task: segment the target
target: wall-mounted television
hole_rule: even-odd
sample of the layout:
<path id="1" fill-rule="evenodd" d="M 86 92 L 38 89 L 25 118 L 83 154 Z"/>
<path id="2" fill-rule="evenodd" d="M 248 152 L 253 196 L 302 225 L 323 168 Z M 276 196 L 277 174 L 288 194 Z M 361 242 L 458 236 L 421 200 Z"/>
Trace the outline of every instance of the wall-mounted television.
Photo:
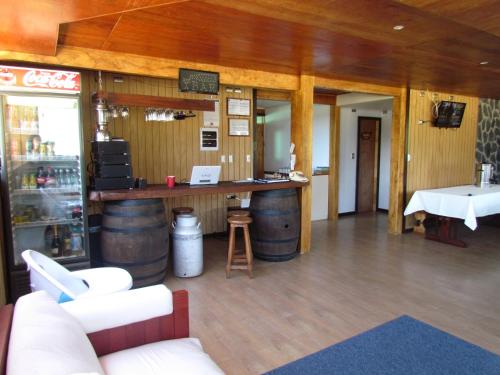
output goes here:
<path id="1" fill-rule="evenodd" d="M 434 126 L 441 127 L 454 128 L 458 128 L 460 127 L 465 109 L 466 103 L 457 102 L 449 101 L 441 101 L 437 106 L 437 113 L 434 122 Z"/>

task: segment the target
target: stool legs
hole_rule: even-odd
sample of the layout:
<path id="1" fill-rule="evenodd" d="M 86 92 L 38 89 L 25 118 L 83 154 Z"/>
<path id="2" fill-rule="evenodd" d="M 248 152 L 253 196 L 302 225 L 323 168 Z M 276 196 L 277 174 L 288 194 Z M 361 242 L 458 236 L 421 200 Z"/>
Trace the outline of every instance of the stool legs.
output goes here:
<path id="1" fill-rule="evenodd" d="M 231 270 L 237 269 L 242 270 L 247 270 L 250 278 L 253 278 L 253 256 L 251 246 L 248 224 L 252 222 L 252 219 L 248 217 L 237 217 L 233 216 L 228 219 L 230 226 L 227 263 L 226 268 L 226 278 L 229 278 Z M 242 228 L 244 236 L 244 244 L 245 248 L 242 250 L 235 250 L 235 234 L 236 228 Z"/>
<path id="2" fill-rule="evenodd" d="M 228 249 L 228 256 L 226 268 L 226 278 L 230 278 L 230 273 L 233 260 L 234 251 L 235 247 L 235 227 L 231 225 L 230 227 L 230 231 Z"/>
<path id="3" fill-rule="evenodd" d="M 250 239 L 248 226 L 243 227 L 244 234 L 245 248 L 246 256 L 248 264 L 248 273 L 250 278 L 253 278 L 253 254 L 252 252 Z"/>

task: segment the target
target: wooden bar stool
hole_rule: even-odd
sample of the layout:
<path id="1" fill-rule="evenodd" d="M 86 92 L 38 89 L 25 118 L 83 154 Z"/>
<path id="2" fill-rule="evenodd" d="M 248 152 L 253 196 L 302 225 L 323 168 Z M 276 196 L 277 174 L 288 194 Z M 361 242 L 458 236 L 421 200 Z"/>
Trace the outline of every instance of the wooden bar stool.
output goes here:
<path id="1" fill-rule="evenodd" d="M 228 210 L 227 216 L 228 218 L 232 216 L 243 216 L 247 217 L 250 216 L 250 212 L 245 210 Z"/>
<path id="2" fill-rule="evenodd" d="M 226 268 L 226 278 L 229 278 L 231 270 L 236 269 L 243 270 L 247 270 L 250 278 L 253 278 L 252 269 L 253 271 L 253 257 L 248 226 L 252 222 L 252 218 L 248 216 L 236 216 L 232 215 L 227 219 L 230 226 L 230 230 L 228 250 L 228 256 Z M 243 228 L 245 246 L 244 250 L 235 250 L 235 232 L 236 228 Z"/>

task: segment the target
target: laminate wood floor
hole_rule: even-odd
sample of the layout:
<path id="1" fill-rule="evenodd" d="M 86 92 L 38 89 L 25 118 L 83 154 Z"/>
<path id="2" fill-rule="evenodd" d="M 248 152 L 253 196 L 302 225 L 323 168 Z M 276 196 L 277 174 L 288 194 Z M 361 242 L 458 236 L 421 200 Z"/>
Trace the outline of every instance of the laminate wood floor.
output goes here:
<path id="1" fill-rule="evenodd" d="M 464 249 L 427 240 L 417 234 L 393 235 L 387 234 L 387 216 L 381 213 L 343 217 L 336 224 L 326 221 L 314 222 L 312 232 L 312 251 L 287 262 L 274 263 L 255 260 L 254 279 L 249 279 L 246 273 L 233 271 L 230 279 L 225 279 L 225 270 L 227 239 L 207 238 L 204 243 L 205 271 L 200 277 L 186 279 L 175 278 L 170 271 L 165 284 L 172 289 L 188 289 L 190 296 L 190 314 L 191 336 L 200 338 L 204 348 L 227 374 L 259 374 L 339 342 L 404 314 L 409 315 L 494 352 L 500 353 L 500 228 L 481 226 L 476 232 L 466 231 L 463 237 L 470 245 Z"/>

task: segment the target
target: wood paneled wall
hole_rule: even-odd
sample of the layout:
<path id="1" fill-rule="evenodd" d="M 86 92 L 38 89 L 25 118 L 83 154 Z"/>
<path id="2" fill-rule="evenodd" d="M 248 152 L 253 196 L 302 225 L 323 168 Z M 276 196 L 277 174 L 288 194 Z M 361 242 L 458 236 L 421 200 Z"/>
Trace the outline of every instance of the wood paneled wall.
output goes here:
<path id="1" fill-rule="evenodd" d="M 406 204 L 416 190 L 462 185 L 474 183 L 475 157 L 475 151 L 478 117 L 478 98 L 440 93 L 423 92 L 418 90 L 410 90 L 408 129 L 408 152 L 410 159 L 407 164 Z M 438 101 L 449 100 L 467 103 L 461 127 L 457 129 L 436 128 L 429 122 L 418 124 L 419 120 L 427 121 L 432 120 L 432 100 Z M 407 220 L 407 227 L 411 224 L 411 220 Z"/>
<path id="2" fill-rule="evenodd" d="M 246 155 L 252 155 L 252 136 L 228 136 L 227 97 L 252 99 L 252 88 L 243 88 L 241 93 L 226 93 L 225 87 L 221 86 L 219 96 L 212 96 L 179 92 L 177 80 L 110 73 L 103 73 L 103 89 L 108 92 L 112 92 L 197 99 L 217 99 L 220 103 L 219 151 L 200 151 L 200 130 L 203 126 L 203 112 L 196 112 L 196 117 L 174 122 L 144 122 L 144 107 L 130 107 L 130 115 L 128 119 L 111 119 L 109 129 L 112 136 L 121 137 L 130 142 L 131 157 L 134 176 L 146 178 L 149 184 L 163 184 L 165 175 L 175 175 L 177 181 L 190 179 L 192 165 L 222 165 L 221 180 L 236 180 L 253 176 L 252 162 L 247 162 Z M 170 221 L 171 208 L 177 206 L 191 206 L 201 219 L 204 233 L 224 232 L 226 225 L 226 209 L 228 205 L 235 205 L 240 203 L 234 200 L 228 201 L 223 193 L 206 196 L 187 197 L 165 200 L 167 214 Z M 95 118 L 90 95 L 97 90 L 97 72 L 85 71 L 82 75 L 82 112 L 84 128 L 85 154 L 86 163 L 90 163 L 90 141 L 94 138 Z M 99 212 L 99 205 L 91 204 L 91 212 Z M 123 83 L 114 82 L 115 75 L 123 78 Z M 226 155 L 226 163 L 220 164 L 221 155 Z M 228 155 L 233 155 L 233 163 L 228 163 Z M 253 122 L 249 116 L 251 135 Z"/>

